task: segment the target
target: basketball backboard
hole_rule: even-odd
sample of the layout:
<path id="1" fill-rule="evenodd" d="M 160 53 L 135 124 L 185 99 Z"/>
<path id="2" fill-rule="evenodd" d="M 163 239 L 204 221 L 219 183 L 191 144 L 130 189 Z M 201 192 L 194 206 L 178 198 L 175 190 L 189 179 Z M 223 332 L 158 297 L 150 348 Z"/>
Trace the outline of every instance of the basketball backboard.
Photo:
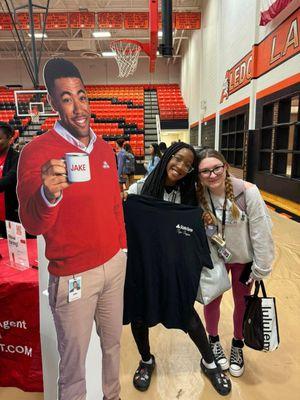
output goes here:
<path id="1" fill-rule="evenodd" d="M 37 111 L 39 116 L 42 117 L 54 116 L 58 115 L 52 108 L 47 98 L 47 90 L 14 90 L 14 96 L 16 108 L 16 112 L 18 116 L 23 117 L 31 116 Z"/>

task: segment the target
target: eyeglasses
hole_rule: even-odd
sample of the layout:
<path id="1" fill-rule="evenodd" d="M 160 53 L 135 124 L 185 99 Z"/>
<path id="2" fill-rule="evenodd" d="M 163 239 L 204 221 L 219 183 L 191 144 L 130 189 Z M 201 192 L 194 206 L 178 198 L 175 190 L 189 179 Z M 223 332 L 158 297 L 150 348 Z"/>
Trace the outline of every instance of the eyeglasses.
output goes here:
<path id="1" fill-rule="evenodd" d="M 199 170 L 199 172 L 201 175 L 201 176 L 206 178 L 211 176 L 212 172 L 213 173 L 218 176 L 223 174 L 224 170 L 224 164 L 216 166 L 212 169 L 207 169 Z"/>
<path id="2" fill-rule="evenodd" d="M 172 155 L 172 158 L 175 160 L 176 164 L 180 164 L 181 162 L 182 166 L 182 169 L 187 173 L 189 173 L 193 171 L 194 169 L 191 164 L 186 164 L 183 159 L 179 156 L 175 154 L 176 155 Z"/>

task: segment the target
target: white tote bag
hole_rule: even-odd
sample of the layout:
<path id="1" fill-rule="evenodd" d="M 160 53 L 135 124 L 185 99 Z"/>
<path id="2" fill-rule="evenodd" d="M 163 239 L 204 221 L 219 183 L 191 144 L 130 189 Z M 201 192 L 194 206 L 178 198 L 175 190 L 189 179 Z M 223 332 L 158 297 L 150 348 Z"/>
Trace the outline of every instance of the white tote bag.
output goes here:
<path id="1" fill-rule="evenodd" d="M 219 257 L 216 248 L 208 241 L 210 249 L 212 262 L 214 267 L 210 269 L 205 266 L 203 266 L 200 278 L 196 300 L 202 304 L 207 305 L 215 299 L 231 288 L 231 283 L 223 259 Z"/>

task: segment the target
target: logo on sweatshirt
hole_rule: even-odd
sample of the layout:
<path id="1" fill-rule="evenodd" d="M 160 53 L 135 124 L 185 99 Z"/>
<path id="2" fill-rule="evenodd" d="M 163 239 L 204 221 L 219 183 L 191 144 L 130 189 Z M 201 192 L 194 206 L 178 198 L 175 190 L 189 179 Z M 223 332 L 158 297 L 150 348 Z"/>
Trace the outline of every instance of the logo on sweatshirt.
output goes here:
<path id="1" fill-rule="evenodd" d="M 181 225 L 182 224 L 177 224 L 176 226 L 177 232 L 179 235 L 190 236 L 193 231 L 193 229 L 189 227 Z"/>
<path id="2" fill-rule="evenodd" d="M 105 169 L 109 169 L 110 168 L 109 164 L 105 161 L 103 161 L 103 163 L 102 167 Z"/>

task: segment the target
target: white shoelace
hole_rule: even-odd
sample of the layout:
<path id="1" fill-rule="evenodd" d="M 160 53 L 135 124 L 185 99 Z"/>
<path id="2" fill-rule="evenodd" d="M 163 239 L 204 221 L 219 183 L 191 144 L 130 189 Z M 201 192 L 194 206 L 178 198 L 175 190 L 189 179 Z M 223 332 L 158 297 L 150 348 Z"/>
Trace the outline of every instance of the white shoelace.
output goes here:
<path id="1" fill-rule="evenodd" d="M 226 358 L 226 356 L 220 343 L 221 342 L 214 342 L 216 343 L 211 343 L 212 345 L 212 349 L 213 353 L 215 356 L 217 360 L 224 358 Z"/>
<path id="2" fill-rule="evenodd" d="M 238 347 L 232 346 L 230 361 L 231 364 L 243 365 L 243 354 L 242 349 Z"/>

